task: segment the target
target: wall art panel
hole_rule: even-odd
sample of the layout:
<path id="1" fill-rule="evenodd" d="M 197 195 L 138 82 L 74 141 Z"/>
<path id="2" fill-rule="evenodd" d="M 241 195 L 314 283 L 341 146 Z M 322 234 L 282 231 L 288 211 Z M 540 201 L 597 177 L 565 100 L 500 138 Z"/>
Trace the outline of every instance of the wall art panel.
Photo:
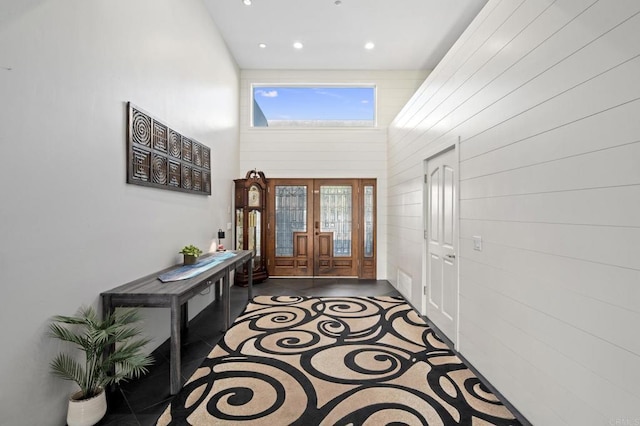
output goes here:
<path id="1" fill-rule="evenodd" d="M 127 107 L 128 111 L 127 142 L 128 149 L 127 168 L 127 183 L 211 196 L 211 179 L 210 148 L 172 129 L 166 124 L 156 119 L 148 113 L 129 102 Z"/>

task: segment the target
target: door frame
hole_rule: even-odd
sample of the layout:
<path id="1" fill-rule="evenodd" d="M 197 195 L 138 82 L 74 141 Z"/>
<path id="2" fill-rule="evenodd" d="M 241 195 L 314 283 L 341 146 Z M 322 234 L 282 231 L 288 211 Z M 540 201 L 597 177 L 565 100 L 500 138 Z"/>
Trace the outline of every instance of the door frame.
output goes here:
<path id="1" fill-rule="evenodd" d="M 355 268 L 356 274 L 350 277 L 361 279 L 377 279 L 377 199 L 377 178 L 271 178 L 268 183 L 267 208 L 267 267 L 271 277 L 289 277 L 330 278 L 335 276 L 327 275 L 316 275 L 318 266 L 315 252 L 318 236 L 314 227 L 314 222 L 319 212 L 319 195 L 316 190 L 322 182 L 339 184 L 352 183 L 353 193 L 352 197 L 353 203 L 352 257 L 356 264 Z M 296 267 L 292 270 L 292 274 L 283 275 L 275 273 L 276 264 L 275 249 L 275 206 L 273 202 L 275 195 L 274 188 L 279 185 L 307 185 L 307 209 L 308 213 L 307 230 L 305 234 L 307 243 L 305 252 L 307 257 L 305 264 L 311 266 L 311 274 L 301 274 Z M 365 257 L 364 243 L 365 223 L 364 193 L 367 186 L 373 186 L 373 239 L 374 243 L 372 256 Z M 298 263 L 294 252 L 292 267 Z"/>
<path id="2" fill-rule="evenodd" d="M 430 149 L 426 151 L 426 155 L 423 161 L 423 203 L 422 212 L 423 234 L 422 267 L 422 302 L 421 311 L 422 315 L 427 316 L 428 296 L 428 290 L 429 264 L 427 260 L 429 252 L 429 245 L 427 232 L 428 228 L 428 205 L 429 201 L 428 196 L 428 161 L 438 156 L 452 150 L 454 151 L 455 165 L 454 192 L 455 190 L 454 207 L 454 237 L 457 247 L 456 260 L 455 265 L 456 309 L 455 327 L 454 336 L 445 336 L 457 350 L 459 345 L 460 293 L 460 262 L 461 258 L 460 253 L 461 249 L 460 240 L 460 218 L 459 214 L 460 194 L 459 190 L 460 186 L 460 136 L 455 136 L 446 140 Z"/>

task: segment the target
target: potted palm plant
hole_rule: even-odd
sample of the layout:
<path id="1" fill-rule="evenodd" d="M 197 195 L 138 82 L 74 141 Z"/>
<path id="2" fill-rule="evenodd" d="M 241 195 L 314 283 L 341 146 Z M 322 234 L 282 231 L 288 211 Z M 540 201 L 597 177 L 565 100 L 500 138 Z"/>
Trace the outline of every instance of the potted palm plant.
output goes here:
<path id="1" fill-rule="evenodd" d="M 184 247 L 179 253 L 183 254 L 184 265 L 192 265 L 196 263 L 198 258 L 203 252 L 201 249 L 193 245 L 189 245 Z"/>
<path id="2" fill-rule="evenodd" d="M 138 377 L 149 371 L 147 368 L 153 361 L 151 357 L 143 353 L 142 348 L 151 340 L 139 337 L 142 331 L 135 324 L 140 320 L 136 309 L 120 309 L 101 320 L 92 307 L 81 308 L 77 316 L 54 316 L 49 330 L 52 337 L 75 344 L 84 354 L 84 363 L 65 353 L 58 354 L 50 364 L 52 372 L 55 376 L 75 382 L 81 389 L 70 397 L 67 415 L 68 426 L 89 426 L 98 422 L 106 412 L 105 386 Z M 106 355 L 106 349 L 115 344 L 115 348 Z"/>

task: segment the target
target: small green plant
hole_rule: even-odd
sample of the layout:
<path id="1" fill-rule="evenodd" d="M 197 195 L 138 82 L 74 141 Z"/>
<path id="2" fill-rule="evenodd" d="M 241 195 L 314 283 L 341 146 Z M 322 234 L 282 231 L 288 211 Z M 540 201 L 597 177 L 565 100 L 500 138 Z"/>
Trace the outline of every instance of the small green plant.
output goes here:
<path id="1" fill-rule="evenodd" d="M 197 247 L 193 245 L 188 245 L 183 248 L 179 253 L 186 255 L 190 255 L 192 256 L 199 257 L 203 252 L 202 250 Z"/>
<path id="2" fill-rule="evenodd" d="M 84 365 L 65 353 L 60 353 L 50 364 L 53 374 L 63 379 L 76 382 L 82 393 L 81 399 L 87 399 L 99 394 L 101 389 L 111 384 L 139 377 L 148 371 L 147 367 L 153 363 L 153 359 L 142 352 L 142 347 L 151 340 L 139 337 L 142 331 L 134 325 L 140 320 L 136 309 L 119 309 L 116 313 L 108 315 L 101 320 L 91 306 L 80 310 L 77 316 L 54 316 L 50 329 L 50 336 L 74 344 L 86 355 Z M 112 344 L 116 348 L 105 357 L 105 350 Z"/>

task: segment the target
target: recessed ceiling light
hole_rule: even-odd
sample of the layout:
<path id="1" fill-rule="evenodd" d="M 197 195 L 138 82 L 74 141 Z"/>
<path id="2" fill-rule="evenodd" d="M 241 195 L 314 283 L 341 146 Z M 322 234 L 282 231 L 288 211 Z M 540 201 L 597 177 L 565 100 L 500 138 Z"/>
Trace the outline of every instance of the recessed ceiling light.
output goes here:
<path id="1" fill-rule="evenodd" d="M 248 6 L 252 4 L 252 0 L 242 0 L 243 2 L 243 4 Z"/>
<path id="2" fill-rule="evenodd" d="M 268 46 L 264 43 L 259 43 L 259 44 L 258 46 L 263 49 L 267 47 Z"/>
<path id="3" fill-rule="evenodd" d="M 364 46 L 365 49 L 370 50 L 374 49 L 375 48 L 375 44 L 372 42 L 367 42 Z"/>
<path id="4" fill-rule="evenodd" d="M 294 48 L 297 49 L 301 49 L 303 48 L 303 44 L 300 42 L 294 42 L 293 45 Z"/>

